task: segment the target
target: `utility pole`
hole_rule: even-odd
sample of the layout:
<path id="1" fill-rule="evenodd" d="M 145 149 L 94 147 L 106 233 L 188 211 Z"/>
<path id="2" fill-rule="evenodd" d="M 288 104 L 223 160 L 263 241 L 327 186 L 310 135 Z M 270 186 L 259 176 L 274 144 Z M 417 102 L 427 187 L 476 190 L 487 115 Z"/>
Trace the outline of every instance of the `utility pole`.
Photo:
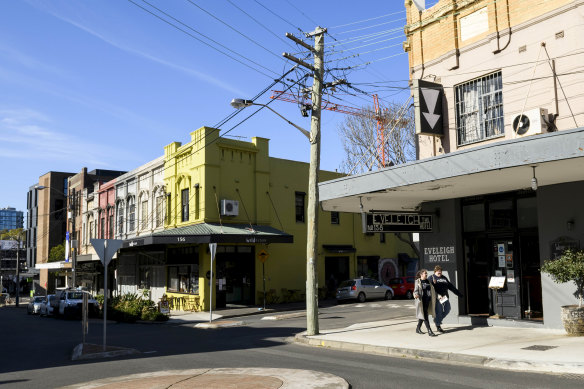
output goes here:
<path id="1" fill-rule="evenodd" d="M 20 248 L 20 240 L 17 241 L 16 256 L 16 287 L 15 302 L 15 306 L 19 308 L 19 302 L 20 282 L 20 260 L 19 256 Z"/>
<path id="2" fill-rule="evenodd" d="M 318 279 L 317 275 L 318 255 L 318 206 L 319 202 L 318 183 L 318 178 L 320 163 L 320 131 L 322 94 L 324 74 L 324 34 L 327 30 L 318 26 L 313 32 L 305 34 L 307 38 L 314 37 L 314 48 L 289 33 L 285 36 L 313 53 L 314 65 L 309 64 L 287 53 L 283 53 L 283 56 L 305 67 L 313 72 L 312 99 L 310 143 L 311 143 L 309 177 L 307 221 L 307 274 L 306 287 L 307 335 L 319 335 L 318 310 Z"/>
<path id="3" fill-rule="evenodd" d="M 77 202 L 76 195 L 76 191 L 74 187 L 70 196 L 71 198 L 69 209 L 70 209 L 72 222 L 71 244 L 72 256 L 72 284 L 75 289 L 76 286 L 76 250 L 77 246 L 75 225 L 76 211 Z"/>

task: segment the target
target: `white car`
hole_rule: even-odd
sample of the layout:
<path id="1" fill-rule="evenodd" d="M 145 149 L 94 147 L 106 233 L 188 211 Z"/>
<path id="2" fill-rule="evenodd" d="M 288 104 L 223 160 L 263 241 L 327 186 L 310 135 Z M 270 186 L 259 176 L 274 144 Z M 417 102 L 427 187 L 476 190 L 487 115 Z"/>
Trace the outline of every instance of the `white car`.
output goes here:
<path id="1" fill-rule="evenodd" d="M 36 296 L 31 299 L 27 306 L 27 313 L 30 314 L 39 314 L 41 305 L 45 298 L 44 296 Z"/>
<path id="2" fill-rule="evenodd" d="M 50 303 L 56 299 L 56 295 L 52 294 L 51 295 L 47 295 L 47 296 L 42 302 L 40 308 L 40 315 L 43 316 L 50 316 L 54 315 L 53 308 Z"/>
<path id="3" fill-rule="evenodd" d="M 89 293 L 75 289 L 65 289 L 57 292 L 55 300 L 51 304 L 52 307 L 56 316 L 75 317 L 81 317 L 83 295 L 84 293 L 88 294 L 88 304 L 89 316 L 97 316 L 99 312 L 99 306 L 97 301 Z"/>

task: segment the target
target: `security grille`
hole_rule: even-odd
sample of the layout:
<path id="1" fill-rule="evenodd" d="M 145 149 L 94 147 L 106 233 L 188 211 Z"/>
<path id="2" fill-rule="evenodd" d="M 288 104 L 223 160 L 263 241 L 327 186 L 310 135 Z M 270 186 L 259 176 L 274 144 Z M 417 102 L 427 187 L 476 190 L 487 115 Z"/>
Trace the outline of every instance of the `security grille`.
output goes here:
<path id="1" fill-rule="evenodd" d="M 455 86 L 456 121 L 458 140 L 458 145 L 464 145 L 500 136 L 504 133 L 503 107 L 502 90 L 502 76 L 501 71 Z"/>

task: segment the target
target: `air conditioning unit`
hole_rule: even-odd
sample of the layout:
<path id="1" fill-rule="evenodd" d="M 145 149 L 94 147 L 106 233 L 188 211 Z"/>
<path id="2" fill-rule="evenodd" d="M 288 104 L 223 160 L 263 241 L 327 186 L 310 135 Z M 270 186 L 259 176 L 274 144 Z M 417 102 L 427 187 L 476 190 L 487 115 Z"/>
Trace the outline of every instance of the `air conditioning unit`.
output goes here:
<path id="1" fill-rule="evenodd" d="M 518 114 L 513 120 L 512 127 L 515 134 L 518 137 L 540 134 L 547 131 L 547 122 L 548 110 L 543 108 L 538 108 L 532 110 L 526 111 L 522 114 Z"/>
<path id="2" fill-rule="evenodd" d="M 225 200 L 221 200 L 221 204 L 220 208 L 221 212 L 221 216 L 237 216 L 238 214 L 239 206 L 239 202 L 235 200 L 231 200 L 223 199 Z"/>

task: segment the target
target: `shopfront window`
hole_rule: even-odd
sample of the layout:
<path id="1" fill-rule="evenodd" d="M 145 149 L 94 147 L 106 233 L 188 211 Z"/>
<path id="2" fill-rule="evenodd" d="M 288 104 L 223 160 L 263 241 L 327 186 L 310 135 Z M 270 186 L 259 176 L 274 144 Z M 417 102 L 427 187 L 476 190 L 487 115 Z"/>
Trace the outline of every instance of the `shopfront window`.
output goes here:
<path id="1" fill-rule="evenodd" d="M 199 294 L 199 287 L 198 283 L 199 277 L 198 265 L 179 265 L 177 266 L 168 266 L 168 278 L 167 283 L 168 287 L 168 291 L 173 292 L 192 293 Z"/>
<path id="2" fill-rule="evenodd" d="M 513 204 L 512 200 L 505 200 L 501 201 L 493 202 L 489 204 L 489 223 L 491 229 L 509 229 L 513 227 Z"/>
<path id="3" fill-rule="evenodd" d="M 518 228 L 532 228 L 538 226 L 537 217 L 537 206 L 536 197 L 532 197 L 528 198 L 521 198 L 517 200 L 517 216 Z"/>

